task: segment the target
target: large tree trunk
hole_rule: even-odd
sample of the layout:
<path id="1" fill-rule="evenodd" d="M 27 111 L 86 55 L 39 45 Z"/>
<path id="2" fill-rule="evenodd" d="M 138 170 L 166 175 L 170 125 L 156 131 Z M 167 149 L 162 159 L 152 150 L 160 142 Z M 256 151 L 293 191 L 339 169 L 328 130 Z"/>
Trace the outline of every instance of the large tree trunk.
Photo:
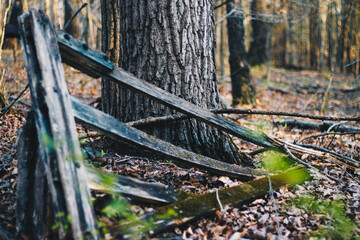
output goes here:
<path id="1" fill-rule="evenodd" d="M 242 12 L 236 11 L 227 19 L 229 50 L 230 53 L 229 60 L 231 72 L 232 92 L 233 99 L 232 103 L 233 105 L 242 104 L 255 103 L 255 91 L 250 79 L 250 71 L 247 60 L 247 55 L 245 45 L 245 33 L 244 29 L 243 16 Z M 228 2 L 226 7 L 228 14 L 235 8 L 236 8 L 234 0 Z M 241 0 L 239 2 L 240 11 L 242 9 L 242 5 Z"/>
<path id="2" fill-rule="evenodd" d="M 253 0 L 251 4 L 251 10 L 252 18 L 251 22 L 252 30 L 252 36 L 250 48 L 249 53 L 249 63 L 252 65 L 259 65 L 264 63 L 269 60 L 268 52 L 268 48 L 269 28 L 268 24 L 261 19 L 264 18 L 260 15 L 266 13 L 266 0 Z"/>
<path id="3" fill-rule="evenodd" d="M 204 108 L 215 109 L 220 107 L 220 103 L 215 71 L 215 50 L 213 4 L 211 0 L 202 1 L 198 0 L 185 3 L 181 1 L 131 0 L 103 0 L 102 4 L 103 28 L 102 50 L 107 53 L 113 61 L 117 62 L 120 67 L 151 83 Z M 179 146 L 214 158 L 233 163 L 242 161 L 236 147 L 227 135 L 194 119 L 166 124 L 160 127 L 154 127 L 146 129 L 148 133 Z M 116 85 L 103 78 L 102 85 L 102 96 L 103 110 L 125 122 L 156 116 L 162 116 L 174 113 L 172 110 L 147 98 Z"/>
<path id="4" fill-rule="evenodd" d="M 309 24 L 309 29 L 310 51 L 310 67 L 315 70 L 317 70 L 319 66 L 319 59 L 321 43 L 320 23 L 319 8 L 319 0 L 310 0 L 311 4 Z"/>

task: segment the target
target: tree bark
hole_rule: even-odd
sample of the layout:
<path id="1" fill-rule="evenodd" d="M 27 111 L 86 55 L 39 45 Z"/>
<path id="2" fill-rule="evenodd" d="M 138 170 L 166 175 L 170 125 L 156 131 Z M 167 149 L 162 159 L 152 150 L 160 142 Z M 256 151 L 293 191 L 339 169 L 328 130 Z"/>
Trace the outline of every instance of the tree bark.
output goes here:
<path id="1" fill-rule="evenodd" d="M 249 53 L 249 63 L 252 65 L 259 65 L 264 63 L 269 60 L 268 51 L 269 25 L 261 18 L 264 18 L 260 15 L 266 13 L 266 0 L 253 0 L 251 3 L 251 12 L 252 18 L 251 22 L 252 30 L 252 36 L 250 48 Z"/>
<path id="2" fill-rule="evenodd" d="M 118 63 L 120 67 L 153 84 L 188 101 L 208 109 L 215 109 L 220 107 L 220 103 L 215 71 L 215 54 L 213 1 L 192 1 L 187 3 L 170 1 L 118 0 L 108 0 L 102 2 L 103 29 L 102 50 L 107 53 L 113 61 Z M 154 127 L 147 129 L 148 133 L 179 146 L 213 158 L 232 163 L 242 161 L 236 147 L 227 135 L 194 119 L 168 124 L 161 127 Z M 123 88 L 103 78 L 102 89 L 103 111 L 125 122 L 151 117 L 169 115 L 176 112 L 147 98 Z"/>
<path id="3" fill-rule="evenodd" d="M 227 20 L 228 33 L 229 49 L 230 54 L 229 59 L 230 67 L 231 71 L 232 93 L 233 98 L 232 105 L 255 103 L 255 92 L 254 87 L 251 83 L 250 76 L 250 71 L 247 60 L 247 55 L 245 45 L 245 35 L 243 19 L 243 14 L 238 11 L 232 14 Z M 227 11 L 228 15 L 234 8 L 236 8 L 234 0 L 228 2 L 226 6 Z M 242 10 L 242 4 L 240 0 L 239 5 L 240 10 Z"/>

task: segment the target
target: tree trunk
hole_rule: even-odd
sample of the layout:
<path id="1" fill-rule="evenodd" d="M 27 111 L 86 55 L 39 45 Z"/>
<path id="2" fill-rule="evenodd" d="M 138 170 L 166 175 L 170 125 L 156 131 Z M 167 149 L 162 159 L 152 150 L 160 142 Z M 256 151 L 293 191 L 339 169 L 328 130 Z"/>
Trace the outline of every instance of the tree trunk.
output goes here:
<path id="1" fill-rule="evenodd" d="M 288 5 L 288 14 L 287 19 L 289 27 L 289 54 L 288 52 L 289 60 L 289 65 L 294 66 L 295 62 L 294 61 L 295 47 L 295 43 L 294 38 L 295 30 L 294 17 L 293 17 L 295 13 L 294 7 L 294 3 L 293 2 L 289 2 Z"/>
<path id="2" fill-rule="evenodd" d="M 328 7 L 328 11 L 326 23 L 327 36 L 328 40 L 328 52 L 327 63 L 328 69 L 332 71 L 333 69 L 333 63 L 332 65 L 334 52 L 333 50 L 335 46 L 334 38 L 333 33 L 334 28 L 335 30 L 334 19 L 335 19 L 334 14 L 333 12 L 336 7 L 336 3 L 334 2 L 332 3 L 330 3 Z"/>
<path id="3" fill-rule="evenodd" d="M 249 53 L 249 63 L 252 65 L 259 65 L 264 63 L 269 60 L 268 51 L 268 46 L 269 28 L 268 24 L 263 21 L 261 15 L 266 13 L 266 0 L 253 0 L 251 3 L 251 10 L 252 18 L 251 22 L 252 30 L 252 36 Z"/>
<path id="4" fill-rule="evenodd" d="M 320 25 L 319 22 L 320 18 L 319 17 L 319 0 L 311 0 L 312 7 L 310 9 L 309 31 L 310 49 L 310 67 L 315 70 L 317 70 L 319 66 L 319 58 L 321 43 Z"/>
<path id="5" fill-rule="evenodd" d="M 215 109 L 220 107 L 220 103 L 215 71 L 215 54 L 213 1 L 209 0 L 203 1 L 198 0 L 185 3 L 172 1 L 118 0 L 103 0 L 102 5 L 103 26 L 102 39 L 102 50 L 108 54 L 113 61 L 118 63 L 120 67 L 151 83 L 204 108 Z M 238 162 L 243 162 L 235 146 L 227 135 L 194 119 L 166 124 L 161 127 L 150 127 L 147 132 L 166 141 L 201 154 L 231 163 Z M 174 111 L 147 98 L 116 85 L 103 78 L 102 85 L 102 97 L 103 111 L 125 122 L 151 117 L 168 115 L 174 113 Z"/>
<path id="6" fill-rule="evenodd" d="M 341 23 L 338 47 L 337 52 L 337 64 L 339 65 L 340 71 L 341 72 L 345 71 L 344 70 L 344 57 L 345 43 L 346 33 L 348 26 L 348 22 L 347 24 L 348 18 L 348 11 L 349 13 L 348 5 L 348 1 L 350 0 L 342 0 L 341 3 L 341 15 L 340 17 Z"/>
<path id="7" fill-rule="evenodd" d="M 238 11 L 232 14 L 227 20 L 228 33 L 229 49 L 230 54 L 229 59 L 230 67 L 231 71 L 232 93 L 233 98 L 232 105 L 255 103 L 255 91 L 250 79 L 250 70 L 247 61 L 247 55 L 245 45 L 245 35 L 243 19 L 243 14 Z M 228 14 L 235 8 L 236 8 L 234 0 L 227 3 L 226 7 Z M 242 9 L 242 5 L 241 0 L 239 2 L 240 11 Z"/>

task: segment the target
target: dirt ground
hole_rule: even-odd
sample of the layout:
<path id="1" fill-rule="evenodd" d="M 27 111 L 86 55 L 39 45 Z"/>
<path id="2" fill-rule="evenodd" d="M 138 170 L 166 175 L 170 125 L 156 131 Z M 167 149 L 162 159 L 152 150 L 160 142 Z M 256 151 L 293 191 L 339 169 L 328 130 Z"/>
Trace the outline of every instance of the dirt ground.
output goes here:
<path id="1" fill-rule="evenodd" d="M 304 160 L 340 181 L 334 182 L 311 170 L 312 180 L 291 189 L 285 187 L 243 206 L 226 206 L 223 214 L 219 211 L 213 216 L 202 218 L 158 236 L 156 238 L 187 239 L 302 239 L 306 238 L 347 239 L 359 239 L 360 229 L 360 186 L 359 171 L 346 169 L 326 159 L 318 159 L 311 156 L 304 156 Z M 252 76 L 257 92 L 256 106 L 236 106 L 240 108 L 293 112 L 330 116 L 359 116 L 360 102 L 360 91 L 341 91 L 358 87 L 359 83 L 354 82 L 354 77 L 323 72 L 303 71 L 294 71 L 272 68 L 267 81 L 265 68 L 255 67 L 252 71 Z M 100 153 L 87 161 L 101 168 L 105 171 L 131 176 L 150 182 L 160 182 L 177 189 L 199 194 L 216 191 L 214 190 L 242 183 L 237 179 L 211 174 L 195 168 L 181 168 L 171 161 L 116 154 L 102 137 L 82 139 L 82 146 Z M 16 235 L 16 221 L 15 210 L 17 178 L 17 169 L 16 144 L 18 131 L 25 122 L 26 113 L 30 110 L 30 94 L 28 89 L 12 112 L 0 118 L 0 227 Z M 319 133 L 319 131 L 278 125 L 277 121 L 288 118 L 276 116 L 252 115 L 245 116 L 227 115 L 242 125 L 291 142 L 295 142 L 307 135 Z M 331 135 L 306 139 L 303 143 L 319 146 L 360 161 L 360 133 L 344 135 Z M 100 79 L 92 79 L 65 65 L 66 76 L 70 93 L 90 104 L 100 97 Z M 9 96 L 15 98 L 27 83 L 26 71 L 22 58 L 14 64 L 10 51 L 5 50 L 3 58 L 4 77 Z M 110 197 L 94 191 L 95 209 L 101 221 L 113 224 L 116 220 L 108 218 L 101 211 Z M 221 96 L 231 104 L 231 87 L 229 78 L 225 77 L 219 85 Z M 133 203 L 132 211 L 138 214 L 155 211 L 157 205 Z M 249 153 L 258 147 L 235 138 L 233 139 L 241 151 Z M 261 167 L 264 159 L 268 158 L 268 154 L 261 154 L 253 157 L 254 165 Z M 121 238 L 121 236 L 109 233 L 104 236 L 108 239 Z M 360 127 L 359 123 L 347 122 L 346 125 L 356 128 Z M 78 125 L 79 134 L 85 134 L 87 130 Z M 321 123 L 313 120 L 299 119 L 306 121 Z"/>

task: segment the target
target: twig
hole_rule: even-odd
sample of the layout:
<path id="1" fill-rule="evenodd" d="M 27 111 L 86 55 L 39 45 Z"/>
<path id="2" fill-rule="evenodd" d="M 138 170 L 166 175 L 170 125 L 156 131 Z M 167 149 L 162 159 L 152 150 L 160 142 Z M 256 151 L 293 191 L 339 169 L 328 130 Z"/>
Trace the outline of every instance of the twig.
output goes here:
<path id="1" fill-rule="evenodd" d="M 335 123 L 331 126 L 330 126 L 326 132 L 330 132 L 334 127 L 337 127 L 348 122 L 349 121 L 342 121 L 344 122 L 336 123 Z"/>
<path id="2" fill-rule="evenodd" d="M 225 211 L 219 198 L 218 189 L 216 189 L 216 198 L 220 207 L 221 211 L 221 213 L 224 213 Z"/>
<path id="3" fill-rule="evenodd" d="M 290 156 L 290 157 L 298 162 L 303 165 L 310 169 L 311 169 L 324 176 L 325 176 L 330 179 L 336 182 L 338 181 L 338 180 L 319 170 L 310 164 L 307 163 L 298 158 L 294 155 L 291 152 L 288 148 L 286 144 L 284 144 L 284 148 L 286 151 Z"/>
<path id="4" fill-rule="evenodd" d="M 87 7 L 87 3 L 84 3 L 72 16 L 68 21 L 65 26 L 63 30 L 67 32 L 68 27 L 69 29 L 70 24 L 73 20 L 86 5 Z"/>
<path id="5" fill-rule="evenodd" d="M 16 100 L 13 100 L 11 104 L 8 106 L 2 109 L 1 110 L 2 113 L 0 114 L 0 118 L 6 114 L 17 101 L 21 96 L 28 88 L 29 87 L 29 83 L 28 83 L 15 99 Z"/>
<path id="6" fill-rule="evenodd" d="M 329 127 L 327 131 L 325 132 L 330 132 L 332 129 L 336 127 L 335 131 L 337 131 L 337 129 L 338 129 L 340 125 L 347 123 L 349 121 L 343 121 L 345 122 L 336 123 Z M 333 136 L 330 141 L 327 147 L 328 148 L 329 148 L 334 140 L 336 135 L 333 135 Z"/>
<path id="7" fill-rule="evenodd" d="M 360 134 L 360 131 L 355 131 L 351 132 L 329 132 L 314 134 L 306 136 L 297 141 L 297 143 L 299 143 L 306 139 L 311 138 L 319 137 L 323 136 L 332 135 L 347 135 L 356 134 Z"/>

